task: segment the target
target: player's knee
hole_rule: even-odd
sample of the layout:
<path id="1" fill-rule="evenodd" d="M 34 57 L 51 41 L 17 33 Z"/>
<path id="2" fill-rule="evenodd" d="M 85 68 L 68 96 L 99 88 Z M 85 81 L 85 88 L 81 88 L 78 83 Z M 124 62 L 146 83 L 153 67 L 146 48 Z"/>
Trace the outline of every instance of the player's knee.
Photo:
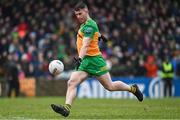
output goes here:
<path id="1" fill-rule="evenodd" d="M 74 87 L 75 85 L 75 84 L 74 80 L 68 80 L 67 84 L 69 88 L 70 87 Z"/>
<path id="2" fill-rule="evenodd" d="M 67 83 L 68 87 L 76 87 L 76 83 L 74 79 L 70 79 L 70 81 L 69 79 Z"/>
<path id="3" fill-rule="evenodd" d="M 110 91 L 114 91 L 113 86 L 111 85 L 106 85 L 108 86 L 104 86 L 106 90 Z"/>

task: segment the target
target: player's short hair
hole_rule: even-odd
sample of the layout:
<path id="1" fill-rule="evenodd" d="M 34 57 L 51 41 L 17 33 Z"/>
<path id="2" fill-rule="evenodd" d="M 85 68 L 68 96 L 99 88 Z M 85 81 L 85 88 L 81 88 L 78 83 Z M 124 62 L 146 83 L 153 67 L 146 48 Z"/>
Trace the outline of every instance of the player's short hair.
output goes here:
<path id="1" fill-rule="evenodd" d="M 77 3 L 74 8 L 75 11 L 78 11 L 85 8 L 88 8 L 86 4 L 83 2 L 81 1 Z"/>

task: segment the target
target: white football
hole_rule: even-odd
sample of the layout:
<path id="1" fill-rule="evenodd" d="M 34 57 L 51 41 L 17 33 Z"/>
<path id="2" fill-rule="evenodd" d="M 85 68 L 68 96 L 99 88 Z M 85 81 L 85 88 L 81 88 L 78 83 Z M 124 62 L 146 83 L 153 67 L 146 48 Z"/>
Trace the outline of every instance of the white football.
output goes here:
<path id="1" fill-rule="evenodd" d="M 52 60 L 49 64 L 49 72 L 54 75 L 57 75 L 63 72 L 64 70 L 64 64 L 59 60 Z"/>

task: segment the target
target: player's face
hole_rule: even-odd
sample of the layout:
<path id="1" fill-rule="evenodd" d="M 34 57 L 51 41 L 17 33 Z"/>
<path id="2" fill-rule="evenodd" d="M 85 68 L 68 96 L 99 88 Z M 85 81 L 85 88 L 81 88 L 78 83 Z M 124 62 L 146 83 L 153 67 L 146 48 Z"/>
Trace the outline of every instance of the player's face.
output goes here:
<path id="1" fill-rule="evenodd" d="M 87 19 L 88 14 L 88 10 L 86 9 L 81 9 L 77 11 L 75 11 L 75 14 L 77 18 L 80 23 L 84 23 Z"/>

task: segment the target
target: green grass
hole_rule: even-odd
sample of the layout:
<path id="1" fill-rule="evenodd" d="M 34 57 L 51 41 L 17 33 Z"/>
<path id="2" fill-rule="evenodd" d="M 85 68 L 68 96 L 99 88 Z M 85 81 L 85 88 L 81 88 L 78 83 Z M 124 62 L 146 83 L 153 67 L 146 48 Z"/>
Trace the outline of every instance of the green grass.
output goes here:
<path id="1" fill-rule="evenodd" d="M 70 115 L 67 119 L 180 119 L 180 98 L 171 98 L 167 99 L 146 99 L 141 103 L 134 99 L 76 99 L 76 100 L 72 108 L 71 114 Z M 50 105 L 52 103 L 59 104 L 64 103 L 65 98 L 59 97 L 42 97 L 38 98 L 10 98 L 12 99 L 6 98 L 0 98 L 0 119 L 64 119 L 64 117 L 62 117 L 58 114 L 55 113 L 51 110 Z"/>

